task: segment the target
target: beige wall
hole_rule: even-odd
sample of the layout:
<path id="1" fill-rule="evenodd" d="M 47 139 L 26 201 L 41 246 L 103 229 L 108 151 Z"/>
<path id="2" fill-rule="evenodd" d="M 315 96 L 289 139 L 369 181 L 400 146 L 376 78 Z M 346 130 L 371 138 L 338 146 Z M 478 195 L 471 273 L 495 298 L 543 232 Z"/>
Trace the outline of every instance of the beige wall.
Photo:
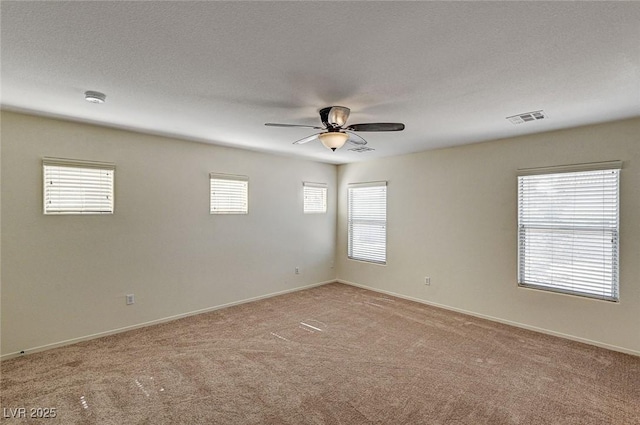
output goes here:
<path id="1" fill-rule="evenodd" d="M 640 119 L 625 121 L 414 154 L 369 162 L 339 166 L 337 272 L 340 280 L 472 313 L 640 354 Z M 516 169 L 523 168 L 602 161 L 622 159 L 620 227 L 620 303 L 614 303 L 516 287 L 517 241 Z M 348 183 L 388 180 L 388 217 L 387 266 L 380 266 L 346 259 L 346 188 Z M 432 286 L 423 285 L 425 276 L 431 276 Z"/>
<path id="2" fill-rule="evenodd" d="M 313 162 L 12 113 L 2 112 L 1 211 L 2 355 L 56 344 L 322 282 L 338 279 L 434 304 L 640 354 L 640 123 L 640 119 L 433 151 L 337 167 Z M 612 303 L 516 287 L 516 168 L 623 159 L 621 191 L 620 303 Z M 116 162 L 116 214 L 112 216 L 46 216 L 42 215 L 41 162 L 43 155 Z M 346 187 L 347 183 L 388 179 L 388 265 L 381 266 L 346 260 Z M 208 214 L 208 172 L 244 173 L 250 177 L 250 214 L 246 216 L 213 216 Z M 302 180 L 329 183 L 329 212 L 325 215 L 302 215 Z M 134 292 L 137 304 L 126 307 L 124 295 Z M 424 286 L 424 276 L 431 276 L 432 286 Z M 292 273 L 298 265 L 301 275 Z"/>
<path id="3" fill-rule="evenodd" d="M 2 234 L 2 354 L 6 355 L 217 306 L 333 280 L 336 228 L 336 167 L 332 165 L 43 118 L 2 112 L 2 141 Z M 43 216 L 42 211 L 42 160 L 46 156 L 115 162 L 115 214 L 104 216 Z M 245 216 L 218 216 L 209 214 L 209 175 L 211 171 L 247 175 L 250 179 L 250 214 Z M 302 214 L 302 184 L 304 180 L 329 183 L 328 214 Z M 129 293 L 135 293 L 136 305 L 126 306 L 124 296 Z M 294 275 L 295 266 L 300 267 L 301 275 Z"/>

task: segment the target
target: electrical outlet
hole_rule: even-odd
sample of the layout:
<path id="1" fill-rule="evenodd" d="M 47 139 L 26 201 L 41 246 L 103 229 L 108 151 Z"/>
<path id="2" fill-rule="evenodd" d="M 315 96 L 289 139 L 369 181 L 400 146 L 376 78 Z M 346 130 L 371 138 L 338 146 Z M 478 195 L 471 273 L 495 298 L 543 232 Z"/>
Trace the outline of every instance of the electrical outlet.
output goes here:
<path id="1" fill-rule="evenodd" d="M 429 277 L 425 277 L 425 285 L 431 285 L 431 278 Z"/>
<path id="2" fill-rule="evenodd" d="M 131 305 L 135 303 L 135 299 L 134 294 L 127 294 L 126 297 L 126 303 L 127 305 Z"/>
<path id="3" fill-rule="evenodd" d="M 299 267 L 295 267 L 295 274 L 300 274 L 300 272 Z"/>

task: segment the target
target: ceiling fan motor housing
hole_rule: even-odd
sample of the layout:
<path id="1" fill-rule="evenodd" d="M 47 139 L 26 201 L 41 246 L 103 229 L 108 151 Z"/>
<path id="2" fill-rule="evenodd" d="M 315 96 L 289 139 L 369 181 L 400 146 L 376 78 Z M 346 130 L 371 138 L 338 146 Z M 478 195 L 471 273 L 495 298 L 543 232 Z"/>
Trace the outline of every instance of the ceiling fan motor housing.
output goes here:
<path id="1" fill-rule="evenodd" d="M 350 109 L 346 107 L 340 106 L 332 106 L 324 108 L 319 111 L 321 119 L 324 125 L 328 128 L 339 128 L 343 126 L 346 122 L 348 118 L 350 113 Z"/>

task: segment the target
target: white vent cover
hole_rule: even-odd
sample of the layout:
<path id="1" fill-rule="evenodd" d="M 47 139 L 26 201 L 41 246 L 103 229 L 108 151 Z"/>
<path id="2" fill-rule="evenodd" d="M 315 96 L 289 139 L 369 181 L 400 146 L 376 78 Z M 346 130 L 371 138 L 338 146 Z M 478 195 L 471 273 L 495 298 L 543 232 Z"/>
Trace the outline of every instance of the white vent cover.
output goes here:
<path id="1" fill-rule="evenodd" d="M 521 124 L 525 122 L 529 122 L 543 119 L 548 117 L 542 109 L 537 111 L 529 112 L 519 114 L 512 116 L 506 118 L 513 124 Z"/>
<path id="2" fill-rule="evenodd" d="M 374 151 L 375 149 L 369 147 L 363 146 L 352 148 L 347 150 L 360 153 L 371 151 Z"/>

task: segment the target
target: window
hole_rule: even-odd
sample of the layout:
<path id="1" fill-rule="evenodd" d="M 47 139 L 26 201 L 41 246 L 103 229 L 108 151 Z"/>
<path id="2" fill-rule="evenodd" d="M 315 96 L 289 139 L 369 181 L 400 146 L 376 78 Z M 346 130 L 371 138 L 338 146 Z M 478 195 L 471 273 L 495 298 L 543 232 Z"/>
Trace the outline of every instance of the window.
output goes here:
<path id="1" fill-rule="evenodd" d="M 348 188 L 348 258 L 382 264 L 386 264 L 386 218 L 387 186 L 386 182 L 375 182 L 373 183 L 351 184 Z"/>
<path id="2" fill-rule="evenodd" d="M 305 214 L 316 213 L 326 213 L 327 209 L 327 185 L 320 183 L 303 182 L 303 194 L 304 198 L 303 205 L 303 211 Z"/>
<path id="3" fill-rule="evenodd" d="M 248 176 L 243 176 L 222 174 L 210 173 L 210 214 L 248 214 Z"/>
<path id="4" fill-rule="evenodd" d="M 618 301 L 619 177 L 621 162 L 602 163 L 540 169 L 520 170 L 518 180 L 518 284 L 523 286 L 613 301 Z"/>
<path id="5" fill-rule="evenodd" d="M 114 177 L 115 165 L 108 163 L 52 158 L 43 158 L 43 205 L 44 214 L 114 214 Z"/>

